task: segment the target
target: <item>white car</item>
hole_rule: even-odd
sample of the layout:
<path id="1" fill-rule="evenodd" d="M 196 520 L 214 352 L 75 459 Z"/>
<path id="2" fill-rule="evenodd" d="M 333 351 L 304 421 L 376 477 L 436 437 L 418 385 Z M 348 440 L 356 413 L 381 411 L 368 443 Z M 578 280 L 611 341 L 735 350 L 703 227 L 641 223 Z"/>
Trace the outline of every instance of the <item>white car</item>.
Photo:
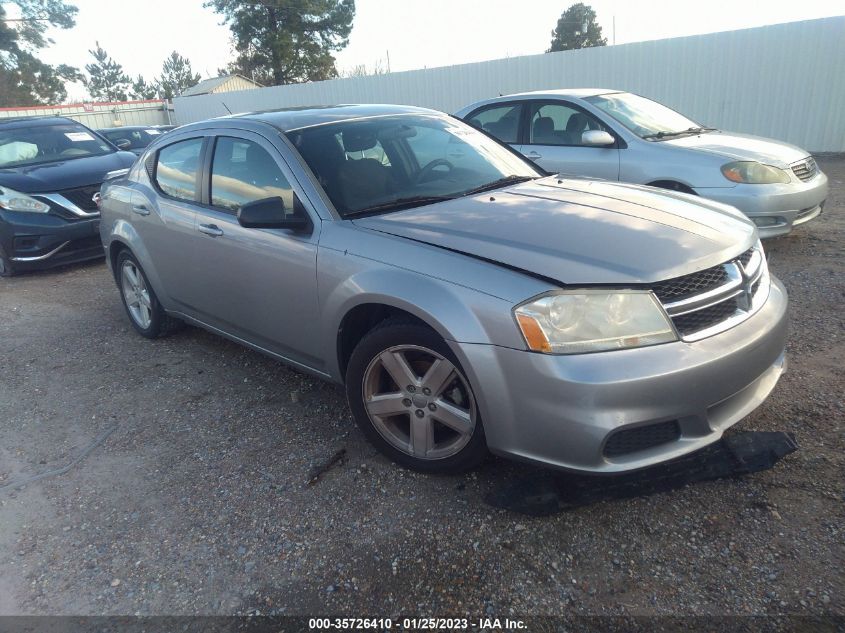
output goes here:
<path id="1" fill-rule="evenodd" d="M 762 238 L 787 234 L 794 226 L 810 221 L 821 214 L 828 191 L 828 181 L 807 151 L 778 141 L 706 127 L 663 105 L 635 94 L 605 89 L 574 89 L 541 91 L 509 95 L 474 103 L 456 112 L 457 116 L 508 144 L 549 172 L 662 187 L 706 197 L 738 208 L 754 221 Z"/>

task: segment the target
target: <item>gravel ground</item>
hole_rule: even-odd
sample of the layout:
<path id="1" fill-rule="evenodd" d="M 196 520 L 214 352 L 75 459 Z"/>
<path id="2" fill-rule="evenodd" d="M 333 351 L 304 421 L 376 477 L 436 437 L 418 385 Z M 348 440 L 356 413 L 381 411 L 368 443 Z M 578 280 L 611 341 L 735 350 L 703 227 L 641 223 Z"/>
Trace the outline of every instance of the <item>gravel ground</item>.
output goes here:
<path id="1" fill-rule="evenodd" d="M 820 159 L 833 187 L 824 217 L 767 245 L 771 266 L 791 294 L 790 368 L 770 399 L 738 427 L 743 430 L 792 432 L 801 448 L 766 471 L 608 500 L 537 518 L 490 506 L 486 496 L 535 471 L 526 466 L 493 459 L 476 473 L 460 477 L 423 476 L 400 469 L 377 454 L 354 428 L 339 388 L 320 382 L 196 328 L 151 343 L 131 331 L 106 267 L 99 263 L 0 281 L 0 485 L 64 466 L 110 429 L 116 429 L 82 461 L 68 471 L 17 490 L 0 488 L 0 614 L 305 614 L 390 615 L 683 614 L 844 614 L 845 450 L 842 360 L 845 350 L 842 308 L 845 295 L 845 159 Z M 344 448 L 343 458 L 311 484 L 312 470 Z M 567 475 L 554 474 L 558 486 L 568 485 Z"/>

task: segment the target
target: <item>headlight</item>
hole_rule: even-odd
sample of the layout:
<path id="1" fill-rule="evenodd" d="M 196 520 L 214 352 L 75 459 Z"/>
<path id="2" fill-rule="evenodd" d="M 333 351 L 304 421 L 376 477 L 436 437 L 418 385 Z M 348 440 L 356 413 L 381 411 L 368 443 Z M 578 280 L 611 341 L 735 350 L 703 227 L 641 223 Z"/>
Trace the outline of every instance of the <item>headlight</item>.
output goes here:
<path id="1" fill-rule="evenodd" d="M 6 188 L 0 188 L 0 208 L 6 209 L 12 211 L 47 213 L 50 209 L 49 205 L 25 194 Z"/>
<path id="2" fill-rule="evenodd" d="M 721 170 L 723 174 L 727 179 L 737 183 L 758 184 L 789 183 L 790 179 L 789 175 L 783 170 L 776 167 L 752 161 L 737 161 L 722 166 Z"/>
<path id="3" fill-rule="evenodd" d="M 574 354 L 648 346 L 678 340 L 673 327 L 653 294 L 648 291 L 623 291 L 575 290 L 548 295 L 518 306 L 515 310 L 515 317 L 529 348 L 533 351 L 555 354 Z"/>

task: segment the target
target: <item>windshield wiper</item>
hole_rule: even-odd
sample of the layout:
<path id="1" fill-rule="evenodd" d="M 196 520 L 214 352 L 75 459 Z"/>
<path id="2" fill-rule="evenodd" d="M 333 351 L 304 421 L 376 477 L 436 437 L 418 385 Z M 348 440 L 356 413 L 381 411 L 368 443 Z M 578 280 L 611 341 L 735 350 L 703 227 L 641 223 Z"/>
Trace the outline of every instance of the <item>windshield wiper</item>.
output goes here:
<path id="1" fill-rule="evenodd" d="M 646 135 L 640 137 L 646 140 L 653 139 L 660 139 L 672 136 L 678 136 L 688 134 L 698 134 L 709 131 L 715 131 L 715 128 L 703 127 L 691 127 L 685 130 L 673 131 L 668 132 L 664 131 Z"/>
<path id="2" fill-rule="evenodd" d="M 454 199 L 456 196 L 412 196 L 400 198 L 343 214 L 344 218 L 356 217 L 364 215 L 375 214 L 383 212 L 395 211 Z"/>
<path id="3" fill-rule="evenodd" d="M 500 188 L 509 185 L 523 182 L 534 179 L 534 177 L 528 176 L 522 176 L 510 175 L 471 189 L 461 193 L 460 196 L 464 197 Z"/>

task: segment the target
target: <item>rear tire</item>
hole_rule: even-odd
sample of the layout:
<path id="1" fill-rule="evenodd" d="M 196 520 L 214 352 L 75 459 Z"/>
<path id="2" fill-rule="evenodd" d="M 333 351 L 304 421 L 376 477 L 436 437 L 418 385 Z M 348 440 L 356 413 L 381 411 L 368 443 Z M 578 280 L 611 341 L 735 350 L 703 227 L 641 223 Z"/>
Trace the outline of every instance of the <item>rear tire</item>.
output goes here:
<path id="1" fill-rule="evenodd" d="M 443 474 L 465 472 L 478 466 L 488 455 L 483 427 L 474 394 L 456 357 L 443 339 L 428 327 L 408 321 L 391 319 L 383 322 L 363 338 L 353 351 L 346 372 L 347 400 L 356 422 L 370 442 L 381 452 L 400 465 L 423 472 Z"/>
<path id="2" fill-rule="evenodd" d="M 115 276 L 125 310 L 133 327 L 138 333 L 147 338 L 152 339 L 167 335 L 178 329 L 182 325 L 181 321 L 167 315 L 157 298 L 142 268 L 132 253 L 126 249 L 118 254 L 115 267 Z"/>

